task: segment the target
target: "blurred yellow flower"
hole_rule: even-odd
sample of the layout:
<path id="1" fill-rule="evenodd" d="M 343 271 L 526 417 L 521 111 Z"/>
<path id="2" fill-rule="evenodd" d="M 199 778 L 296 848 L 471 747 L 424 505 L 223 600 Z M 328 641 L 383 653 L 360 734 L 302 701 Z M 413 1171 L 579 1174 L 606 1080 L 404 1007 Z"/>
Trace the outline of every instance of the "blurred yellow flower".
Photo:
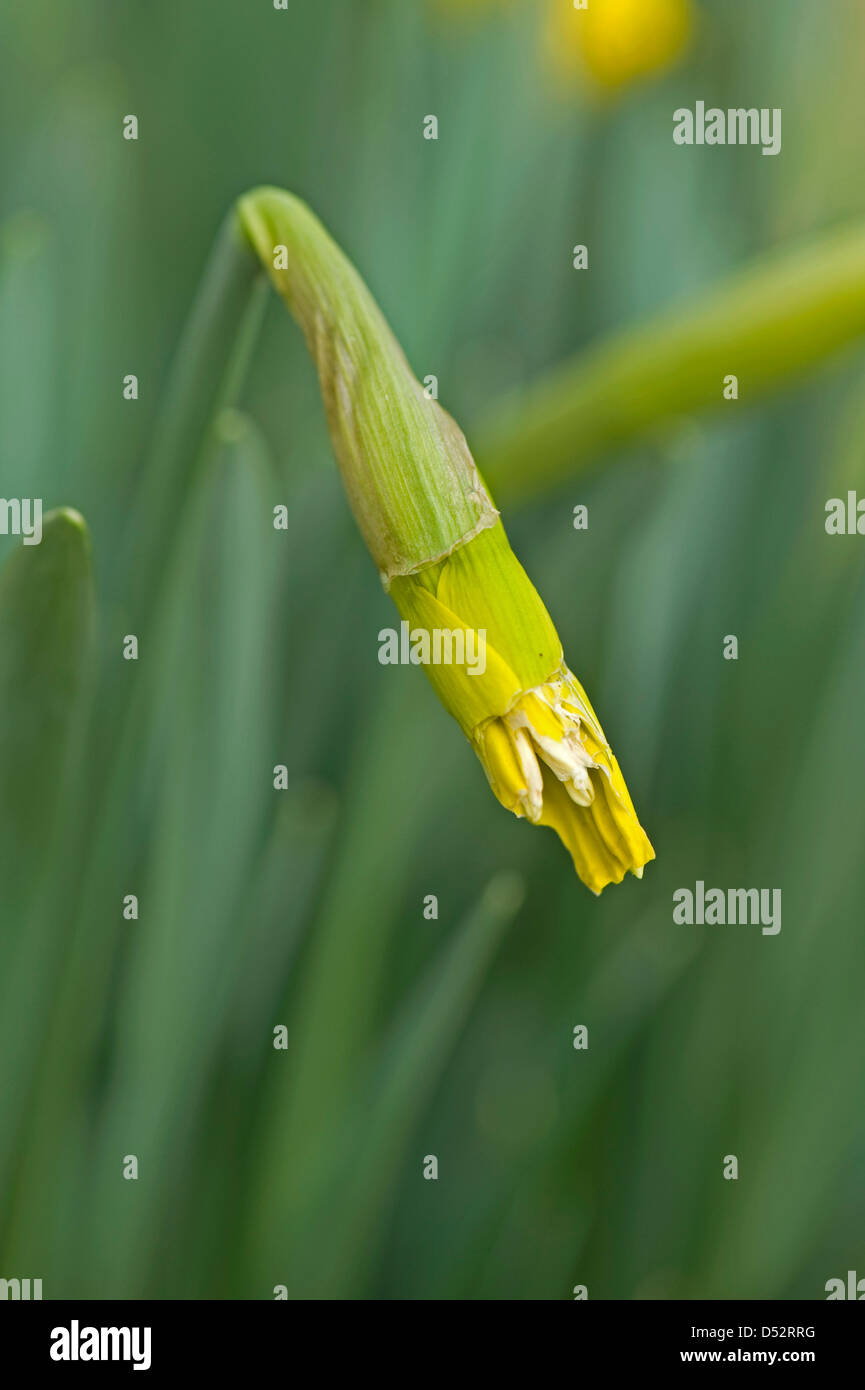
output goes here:
<path id="1" fill-rule="evenodd" d="M 589 0 L 587 9 L 576 9 L 572 0 L 550 0 L 546 34 L 546 50 L 554 70 L 566 81 L 587 73 L 599 88 L 613 92 L 669 69 L 681 58 L 689 46 L 695 26 L 695 8 L 692 0 Z"/>

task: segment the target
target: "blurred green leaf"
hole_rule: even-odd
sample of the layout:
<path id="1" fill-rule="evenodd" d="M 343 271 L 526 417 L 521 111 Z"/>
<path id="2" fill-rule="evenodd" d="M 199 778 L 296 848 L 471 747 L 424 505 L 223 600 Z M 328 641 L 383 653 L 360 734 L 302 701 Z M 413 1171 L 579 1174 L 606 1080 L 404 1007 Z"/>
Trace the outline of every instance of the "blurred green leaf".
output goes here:
<path id="1" fill-rule="evenodd" d="M 85 523 L 77 512 L 64 508 L 44 515 L 41 544 L 22 544 L 7 560 L 0 577 L 0 816 L 5 827 L 4 852 L 12 861 L 20 850 L 46 841 L 63 782 L 68 739 L 78 716 L 92 657 L 94 605 L 90 544 Z"/>
<path id="2" fill-rule="evenodd" d="M 429 1103 L 430 1096 L 475 999 L 500 940 L 523 904 L 524 886 L 518 875 L 505 872 L 490 882 L 471 915 L 454 930 L 453 937 L 406 1003 L 375 1060 L 370 1062 L 367 1076 L 359 1076 L 356 1096 L 343 1113 L 333 1115 L 333 1133 L 321 1146 L 317 1201 L 311 1192 L 302 1232 L 291 1248 L 285 1275 L 297 1297 L 339 1297 L 367 1284 L 380 1244 L 384 1210 L 393 1192 L 411 1133 Z M 421 1152 L 412 1159 L 421 1182 Z"/>

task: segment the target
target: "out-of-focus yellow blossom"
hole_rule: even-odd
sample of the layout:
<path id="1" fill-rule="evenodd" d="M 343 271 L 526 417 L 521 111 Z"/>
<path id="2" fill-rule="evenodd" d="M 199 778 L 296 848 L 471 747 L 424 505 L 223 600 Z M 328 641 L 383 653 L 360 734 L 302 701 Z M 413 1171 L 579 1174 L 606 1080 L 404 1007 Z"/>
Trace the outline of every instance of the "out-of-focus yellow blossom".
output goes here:
<path id="1" fill-rule="evenodd" d="M 574 9 L 573 0 L 548 0 L 545 46 L 551 65 L 560 78 L 569 81 L 586 75 L 602 90 L 614 92 L 668 70 L 681 58 L 689 46 L 695 27 L 695 8 L 692 0 L 588 0 L 588 9 Z"/>

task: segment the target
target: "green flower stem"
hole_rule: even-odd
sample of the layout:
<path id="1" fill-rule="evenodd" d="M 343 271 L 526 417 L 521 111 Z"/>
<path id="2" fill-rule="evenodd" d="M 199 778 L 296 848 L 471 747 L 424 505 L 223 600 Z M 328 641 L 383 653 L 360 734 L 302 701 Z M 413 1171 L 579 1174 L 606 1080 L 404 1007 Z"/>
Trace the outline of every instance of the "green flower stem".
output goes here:
<path id="1" fill-rule="evenodd" d="M 497 499 L 506 502 L 531 497 L 584 470 L 609 451 L 627 445 L 677 417 L 723 404 L 723 379 L 730 373 L 738 377 L 741 403 L 751 403 L 819 365 L 827 357 L 865 335 L 865 228 L 860 224 L 828 236 L 804 250 L 772 252 L 711 291 L 641 327 L 625 330 L 582 352 L 492 410 L 471 433 L 478 465 Z"/>

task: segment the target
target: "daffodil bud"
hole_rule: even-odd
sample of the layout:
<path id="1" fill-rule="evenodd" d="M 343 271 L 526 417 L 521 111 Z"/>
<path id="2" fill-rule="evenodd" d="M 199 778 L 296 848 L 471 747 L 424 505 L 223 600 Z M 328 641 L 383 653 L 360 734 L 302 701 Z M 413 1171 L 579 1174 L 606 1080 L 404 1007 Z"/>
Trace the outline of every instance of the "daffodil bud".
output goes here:
<path id="1" fill-rule="evenodd" d="M 413 634 L 463 636 L 445 660 L 423 663 L 434 689 L 474 747 L 497 799 L 514 814 L 555 830 L 571 854 L 579 877 L 596 893 L 630 871 L 638 876 L 655 853 L 637 818 L 621 772 L 582 686 L 565 664 L 560 640 L 547 610 L 515 555 L 457 424 L 418 384 L 383 316 L 353 267 L 304 204 L 280 190 L 264 189 L 248 194 L 239 204 L 240 219 L 260 259 L 303 330 L 319 374 L 332 441 L 352 509 L 384 583 Z M 477 650 L 481 638 L 484 663 L 470 662 L 466 653 Z"/>

